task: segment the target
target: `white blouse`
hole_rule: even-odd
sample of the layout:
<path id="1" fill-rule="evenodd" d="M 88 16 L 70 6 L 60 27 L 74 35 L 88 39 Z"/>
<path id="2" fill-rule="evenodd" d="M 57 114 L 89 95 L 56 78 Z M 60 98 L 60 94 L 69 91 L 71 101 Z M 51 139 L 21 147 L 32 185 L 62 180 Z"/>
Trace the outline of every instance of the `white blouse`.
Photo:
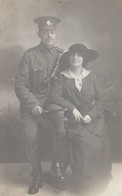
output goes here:
<path id="1" fill-rule="evenodd" d="M 89 75 L 89 74 L 91 71 L 92 70 L 89 71 L 84 68 L 83 69 L 80 75 L 78 75 L 78 76 L 71 71 L 70 68 L 69 69 L 62 72 L 60 73 L 62 74 L 66 77 L 72 79 L 76 80 L 75 81 L 75 85 L 76 87 L 79 91 L 80 92 L 82 88 L 82 79 Z"/>

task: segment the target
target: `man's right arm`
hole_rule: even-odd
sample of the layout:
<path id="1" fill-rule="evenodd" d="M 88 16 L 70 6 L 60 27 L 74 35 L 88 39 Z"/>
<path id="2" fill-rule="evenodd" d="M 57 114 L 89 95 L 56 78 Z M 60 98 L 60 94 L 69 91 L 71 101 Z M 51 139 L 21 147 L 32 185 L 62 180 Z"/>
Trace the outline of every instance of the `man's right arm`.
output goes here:
<path id="1" fill-rule="evenodd" d="M 63 83 L 63 79 L 62 75 L 58 75 L 57 79 L 54 81 L 51 91 L 50 95 L 48 99 L 48 102 L 51 104 L 56 104 L 64 108 L 67 108 L 71 113 L 75 107 L 75 106 L 66 99 L 64 97 Z"/>
<path id="2" fill-rule="evenodd" d="M 30 58 L 28 54 L 26 53 L 25 53 L 22 58 L 20 64 L 18 68 L 18 71 L 16 76 L 15 85 L 15 92 L 22 105 L 26 110 L 26 111 L 31 112 L 32 112 L 32 111 L 35 107 L 40 105 L 40 104 L 36 98 L 33 94 L 34 93 L 30 92 Z"/>

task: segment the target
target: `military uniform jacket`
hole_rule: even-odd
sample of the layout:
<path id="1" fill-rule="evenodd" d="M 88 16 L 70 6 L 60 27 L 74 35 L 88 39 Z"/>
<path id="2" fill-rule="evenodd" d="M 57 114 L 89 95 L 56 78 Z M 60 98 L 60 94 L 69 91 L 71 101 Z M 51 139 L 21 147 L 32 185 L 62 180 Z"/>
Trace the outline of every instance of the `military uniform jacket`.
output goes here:
<path id="1" fill-rule="evenodd" d="M 50 95 L 49 102 L 55 104 L 56 104 L 68 109 L 72 114 L 73 109 L 76 108 L 81 112 L 82 116 L 84 116 L 88 114 L 92 118 L 92 122 L 88 124 L 82 123 L 78 125 L 75 120 L 71 119 L 70 122 L 70 129 L 71 127 L 70 133 L 72 133 L 72 135 L 76 134 L 85 128 L 86 129 L 90 132 L 95 134 L 98 136 L 102 136 L 106 134 L 105 121 L 104 116 L 103 114 L 106 108 L 105 109 L 104 98 L 104 92 L 102 88 L 101 88 L 97 79 L 94 73 L 91 71 L 87 76 L 82 79 L 82 87 L 80 93 L 79 91 L 76 87 L 74 78 L 67 78 L 64 74 L 60 74 L 58 78 L 55 82 L 51 92 L 51 97 Z"/>
<path id="2" fill-rule="evenodd" d="M 20 63 L 16 77 L 15 84 L 15 91 L 17 96 L 20 101 L 20 109 L 29 112 L 31 112 L 35 106 L 40 105 L 42 105 L 42 100 L 48 96 L 50 87 L 46 85 L 43 84 L 44 79 L 48 77 L 51 72 L 54 68 L 59 58 L 59 57 L 63 51 L 60 49 L 56 47 L 52 47 L 52 48 L 48 50 L 44 47 L 42 43 L 39 44 L 39 45 L 26 51 L 23 56 Z"/>

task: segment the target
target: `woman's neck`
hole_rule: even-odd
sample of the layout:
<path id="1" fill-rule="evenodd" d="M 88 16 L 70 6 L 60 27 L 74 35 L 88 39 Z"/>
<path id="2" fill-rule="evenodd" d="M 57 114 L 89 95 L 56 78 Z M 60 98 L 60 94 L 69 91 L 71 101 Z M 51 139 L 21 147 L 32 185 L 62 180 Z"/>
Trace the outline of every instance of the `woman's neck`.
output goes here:
<path id="1" fill-rule="evenodd" d="M 83 68 L 81 67 L 70 67 L 71 72 L 74 72 L 72 73 L 78 76 L 81 75 Z"/>

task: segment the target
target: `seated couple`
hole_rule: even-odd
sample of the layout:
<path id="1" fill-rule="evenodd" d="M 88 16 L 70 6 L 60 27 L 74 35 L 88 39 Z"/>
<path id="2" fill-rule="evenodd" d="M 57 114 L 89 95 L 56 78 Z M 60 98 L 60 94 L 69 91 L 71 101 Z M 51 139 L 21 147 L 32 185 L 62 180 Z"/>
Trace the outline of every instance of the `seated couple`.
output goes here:
<path id="1" fill-rule="evenodd" d="M 52 167 L 51 169 L 52 175 L 55 174 L 59 177 L 61 181 L 64 181 L 64 174 L 68 164 L 70 166 L 72 171 L 74 182 L 78 188 L 76 189 L 81 189 L 82 192 L 94 190 L 101 188 L 102 183 L 108 182 L 111 177 L 111 170 L 110 147 L 109 136 L 108 136 L 106 120 L 104 115 L 107 108 L 106 104 L 104 102 L 105 91 L 100 87 L 99 82 L 95 75 L 94 71 L 89 71 L 86 67 L 88 63 L 96 59 L 99 55 L 97 51 L 88 48 L 82 44 L 75 44 L 70 46 L 69 50 L 62 55 L 59 62 L 59 71 L 57 77 L 54 81 L 47 101 L 48 105 L 48 110 L 51 110 L 50 117 L 53 123 L 53 150 Z M 35 155 L 32 150 L 30 157 L 30 151 L 32 143 L 32 139 L 34 136 L 32 131 L 32 136 L 26 138 L 25 144 L 27 144 L 27 155 L 30 160 L 35 177 L 33 182 L 29 189 L 29 193 L 33 194 L 37 193 L 39 189 L 43 184 L 43 177 L 40 162 L 35 162 Z M 24 113 L 24 119 L 26 116 L 26 121 L 23 122 L 30 125 L 30 132 L 35 124 L 36 120 L 31 117 Z M 67 120 L 68 121 L 64 122 L 64 112 L 59 108 L 67 108 Z M 39 173 L 41 173 L 41 178 L 39 174 L 39 177 L 37 181 L 37 177 Z M 57 112 L 52 112 L 57 109 Z M 48 146 L 47 142 L 45 145 Z M 35 147 L 36 150 L 36 144 Z"/>

